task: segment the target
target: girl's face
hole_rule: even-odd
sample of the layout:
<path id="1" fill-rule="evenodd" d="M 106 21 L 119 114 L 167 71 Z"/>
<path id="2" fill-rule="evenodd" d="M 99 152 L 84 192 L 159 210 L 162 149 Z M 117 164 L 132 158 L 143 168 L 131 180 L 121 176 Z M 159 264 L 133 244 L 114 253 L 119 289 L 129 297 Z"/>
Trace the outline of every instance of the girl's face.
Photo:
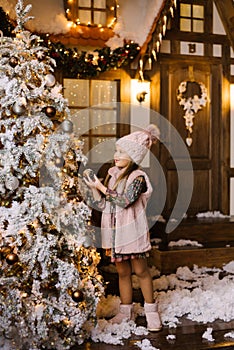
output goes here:
<path id="1" fill-rule="evenodd" d="M 116 150 L 114 154 L 114 161 L 116 166 L 120 168 L 123 168 L 127 166 L 132 160 L 129 156 L 122 148 L 117 145 L 116 146 Z"/>

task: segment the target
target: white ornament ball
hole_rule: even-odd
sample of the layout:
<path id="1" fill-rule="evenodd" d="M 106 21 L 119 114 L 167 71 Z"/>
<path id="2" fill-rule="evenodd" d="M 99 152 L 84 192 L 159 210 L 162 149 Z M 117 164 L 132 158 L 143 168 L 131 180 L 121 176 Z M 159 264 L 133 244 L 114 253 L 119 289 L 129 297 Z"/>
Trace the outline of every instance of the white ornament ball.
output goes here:
<path id="1" fill-rule="evenodd" d="M 14 190 L 18 188 L 19 186 L 19 181 L 17 177 L 13 176 L 9 177 L 8 177 L 5 182 L 5 187 L 9 190 Z"/>
<path id="2" fill-rule="evenodd" d="M 15 102 L 12 108 L 13 112 L 18 115 L 22 115 L 26 110 L 26 109 L 24 105 L 20 105 L 19 103 Z"/>
<path id="3" fill-rule="evenodd" d="M 69 120 L 67 119 L 65 120 L 61 123 L 61 127 L 64 132 L 67 133 L 72 133 L 73 131 L 73 123 Z"/>
<path id="4" fill-rule="evenodd" d="M 53 77 L 55 76 L 51 74 L 47 74 L 45 77 L 45 81 L 47 86 L 50 87 L 54 86 L 56 81 L 55 77 Z"/>

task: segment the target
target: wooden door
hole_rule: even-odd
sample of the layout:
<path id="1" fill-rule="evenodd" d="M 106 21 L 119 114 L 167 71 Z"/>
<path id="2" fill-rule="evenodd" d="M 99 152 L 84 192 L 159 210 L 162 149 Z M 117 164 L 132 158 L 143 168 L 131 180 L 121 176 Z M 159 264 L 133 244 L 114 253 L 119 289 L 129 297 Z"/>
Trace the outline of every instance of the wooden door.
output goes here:
<path id="1" fill-rule="evenodd" d="M 193 167 L 194 183 L 193 192 L 190 204 L 186 214 L 189 216 L 194 216 L 198 213 L 213 210 L 219 210 L 221 205 L 221 191 L 220 187 L 221 177 L 221 160 L 220 158 L 222 142 L 220 102 L 221 94 L 220 90 L 221 80 L 221 74 L 219 66 L 212 65 L 207 62 L 202 63 L 198 61 L 180 62 L 162 62 L 161 67 L 161 113 L 176 129 L 185 142 L 187 134 L 184 116 L 184 110 L 179 104 L 177 98 L 178 87 L 182 81 L 195 81 L 204 84 L 207 89 L 208 100 L 206 106 L 202 106 L 200 110 L 194 116 L 191 138 L 192 136 L 192 143 L 190 147 L 185 144 L 189 152 Z M 178 175 L 175 163 L 184 161 L 183 159 L 179 159 L 180 155 L 178 152 L 178 159 L 173 159 L 165 146 L 162 144 L 160 155 L 160 161 L 163 167 L 167 184 L 167 196 L 164 214 L 168 218 L 175 204 L 178 190 Z M 186 174 L 183 180 L 186 181 Z"/>

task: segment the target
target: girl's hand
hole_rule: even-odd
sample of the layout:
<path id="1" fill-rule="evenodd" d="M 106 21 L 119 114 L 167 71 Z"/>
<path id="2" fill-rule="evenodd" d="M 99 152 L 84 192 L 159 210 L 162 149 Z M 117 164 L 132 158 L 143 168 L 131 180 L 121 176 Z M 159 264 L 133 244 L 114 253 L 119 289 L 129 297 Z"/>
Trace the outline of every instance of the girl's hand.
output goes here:
<path id="1" fill-rule="evenodd" d="M 93 172 L 91 169 L 86 169 L 89 171 L 86 171 L 83 173 L 84 177 L 83 177 L 86 184 L 92 189 L 96 189 L 100 191 L 105 194 L 106 194 L 106 188 L 97 177 Z"/>

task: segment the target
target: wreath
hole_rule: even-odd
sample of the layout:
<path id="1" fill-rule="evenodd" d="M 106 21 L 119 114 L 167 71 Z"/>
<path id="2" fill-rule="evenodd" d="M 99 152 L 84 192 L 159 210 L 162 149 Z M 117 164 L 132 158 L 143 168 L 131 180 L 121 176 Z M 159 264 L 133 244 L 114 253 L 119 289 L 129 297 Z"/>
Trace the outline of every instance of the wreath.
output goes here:
<path id="1" fill-rule="evenodd" d="M 177 95 L 177 99 L 185 112 L 184 118 L 185 120 L 186 128 L 188 131 L 188 136 L 186 139 L 187 144 L 190 146 L 192 142 L 190 135 L 192 133 L 193 119 L 195 115 L 198 111 L 202 109 L 202 106 L 206 107 L 207 99 L 207 90 L 204 84 L 200 82 L 192 81 L 182 81 L 178 88 Z"/>

